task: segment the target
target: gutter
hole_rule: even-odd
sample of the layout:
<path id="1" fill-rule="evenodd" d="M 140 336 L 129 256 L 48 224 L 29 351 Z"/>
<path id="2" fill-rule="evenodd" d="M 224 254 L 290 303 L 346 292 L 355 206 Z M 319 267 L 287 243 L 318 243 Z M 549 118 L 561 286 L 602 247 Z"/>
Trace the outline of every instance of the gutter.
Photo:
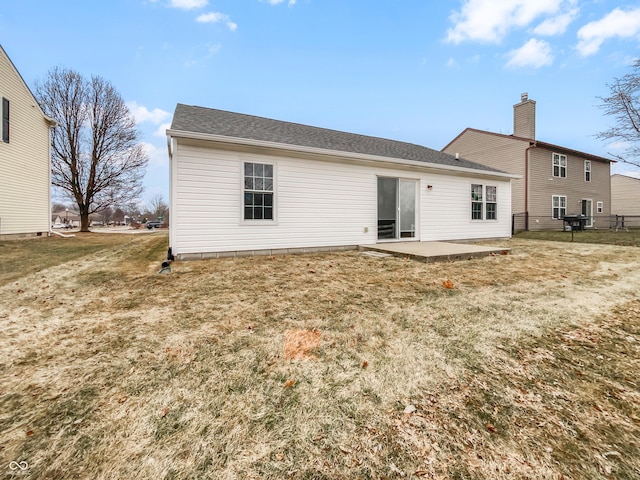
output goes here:
<path id="1" fill-rule="evenodd" d="M 412 166 L 424 169 L 433 169 L 461 173 L 516 179 L 523 178 L 519 175 L 504 172 L 477 170 L 477 169 L 438 164 L 421 161 L 397 159 L 389 157 L 332 150 L 314 147 L 299 146 L 266 141 L 192 132 L 171 129 L 166 131 L 169 137 L 208 141 L 233 145 L 269 148 L 313 154 L 346 158 L 348 159 L 390 164 L 397 166 Z"/>

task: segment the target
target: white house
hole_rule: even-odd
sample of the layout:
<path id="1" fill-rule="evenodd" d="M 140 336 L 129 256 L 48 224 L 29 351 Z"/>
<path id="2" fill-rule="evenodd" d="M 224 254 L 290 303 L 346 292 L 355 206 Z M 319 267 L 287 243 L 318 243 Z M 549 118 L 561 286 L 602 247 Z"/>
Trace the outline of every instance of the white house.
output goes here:
<path id="1" fill-rule="evenodd" d="M 168 134 L 172 221 L 170 227 L 170 248 L 177 259 L 340 250 L 381 242 L 452 240 L 511 237 L 511 179 L 518 176 L 418 145 L 201 107 L 178 104 Z"/>
<path id="2" fill-rule="evenodd" d="M 57 123 L 44 115 L 32 93 L 2 47 L 0 46 L 0 189 L 0 239 L 22 236 L 41 235 L 50 231 L 50 129 Z"/>

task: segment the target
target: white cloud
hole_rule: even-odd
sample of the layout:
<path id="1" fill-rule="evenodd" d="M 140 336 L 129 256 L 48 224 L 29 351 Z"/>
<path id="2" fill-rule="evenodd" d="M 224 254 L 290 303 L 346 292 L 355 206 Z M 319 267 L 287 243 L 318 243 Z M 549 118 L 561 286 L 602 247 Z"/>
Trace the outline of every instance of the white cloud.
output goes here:
<path id="1" fill-rule="evenodd" d="M 632 9 L 627 11 L 617 8 L 601 19 L 587 24 L 578 31 L 577 36 L 579 41 L 576 48 L 581 55 L 586 57 L 597 53 L 603 43 L 608 39 L 616 37 L 621 38 L 640 38 L 640 8 Z"/>
<path id="2" fill-rule="evenodd" d="M 551 36 L 564 34 L 569 25 L 577 16 L 580 10 L 576 8 L 557 16 L 548 18 L 538 25 L 533 31 L 534 34 L 546 36 Z"/>
<path id="3" fill-rule="evenodd" d="M 448 67 L 452 67 L 456 66 L 456 60 L 455 62 L 454 58 L 450 57 L 448 61 L 447 60 L 447 65 Z"/>
<path id="4" fill-rule="evenodd" d="M 158 124 L 162 122 L 171 116 L 170 113 L 158 108 L 154 108 L 154 109 L 150 111 L 144 106 L 138 105 L 136 101 L 131 101 L 126 104 L 129 109 L 136 119 L 136 123 L 142 123 L 149 122 L 154 124 Z"/>
<path id="5" fill-rule="evenodd" d="M 538 68 L 551 65 L 553 61 L 553 57 L 550 46 L 547 42 L 535 39 L 531 39 L 521 47 L 513 50 L 509 52 L 508 57 L 510 58 L 507 64 L 507 67 L 517 68 L 520 67 L 527 67 Z"/>
<path id="6" fill-rule="evenodd" d="M 168 122 L 166 123 L 162 123 L 157 129 L 154 133 L 153 135 L 159 137 L 166 137 L 166 130 L 170 129 L 171 124 L 172 123 Z"/>
<path id="7" fill-rule="evenodd" d="M 458 44 L 464 41 L 479 41 L 493 43 L 499 43 L 511 30 L 526 27 L 540 17 L 554 15 L 576 3 L 576 0 L 513 0 L 507 1 L 485 0 L 465 0 L 460 10 L 453 13 L 450 18 L 455 25 L 447 31 L 446 41 L 451 43 Z"/>
<path id="8" fill-rule="evenodd" d="M 231 31 L 235 31 L 237 28 L 237 24 L 231 21 L 229 15 L 224 14 L 219 12 L 209 12 L 211 13 L 202 14 L 197 17 L 196 21 L 200 23 L 214 23 L 225 22 L 227 26 Z"/>
<path id="9" fill-rule="evenodd" d="M 278 5 L 284 2 L 286 0 L 259 0 L 261 1 L 265 1 L 271 5 Z M 289 0 L 288 2 L 288 6 L 291 7 L 295 5 L 296 4 L 296 0 Z"/>
<path id="10" fill-rule="evenodd" d="M 168 161 L 168 153 L 165 145 L 159 148 L 150 143 L 146 142 L 141 142 L 142 147 L 149 158 L 149 166 L 162 166 L 167 165 Z"/>
<path id="11" fill-rule="evenodd" d="M 183 9 L 187 10 L 192 9 L 202 8 L 208 5 L 208 0 L 170 0 L 169 4 L 171 7 Z"/>

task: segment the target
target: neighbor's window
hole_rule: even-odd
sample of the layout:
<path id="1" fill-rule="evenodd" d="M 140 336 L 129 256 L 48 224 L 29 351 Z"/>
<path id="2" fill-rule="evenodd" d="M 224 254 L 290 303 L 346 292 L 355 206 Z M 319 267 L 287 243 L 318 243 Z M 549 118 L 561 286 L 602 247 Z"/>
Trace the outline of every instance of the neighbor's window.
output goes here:
<path id="1" fill-rule="evenodd" d="M 244 220 L 273 220 L 273 193 L 274 189 L 273 174 L 273 165 L 268 164 L 244 162 Z"/>
<path id="2" fill-rule="evenodd" d="M 471 184 L 471 220 L 482 220 L 483 218 L 487 220 L 497 220 L 497 186 L 484 186 L 480 184 Z"/>
<path id="3" fill-rule="evenodd" d="M 552 195 L 552 217 L 555 219 L 562 219 L 566 214 L 566 196 L 558 195 Z"/>
<path id="4" fill-rule="evenodd" d="M 558 154 L 553 152 L 553 176 L 558 177 L 565 178 L 567 175 L 567 159 L 566 155 Z"/>
<path id="5" fill-rule="evenodd" d="M 587 160 L 585 160 L 584 163 L 584 170 L 585 180 L 586 182 L 590 182 L 591 180 L 591 161 Z"/>
<path id="6" fill-rule="evenodd" d="M 603 203 L 602 201 L 598 201 L 597 204 L 597 213 L 603 213 Z"/>
<path id="7" fill-rule="evenodd" d="M 2 136 L 2 141 L 9 144 L 9 129 L 10 125 L 9 106 L 9 100 L 5 98 L 2 98 L 2 122 L 1 126 Z"/>

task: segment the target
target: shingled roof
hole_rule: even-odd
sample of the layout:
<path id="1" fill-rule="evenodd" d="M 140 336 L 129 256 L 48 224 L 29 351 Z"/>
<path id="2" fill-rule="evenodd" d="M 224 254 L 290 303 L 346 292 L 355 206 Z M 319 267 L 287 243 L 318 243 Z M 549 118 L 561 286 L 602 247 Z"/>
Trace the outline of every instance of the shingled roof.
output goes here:
<path id="1" fill-rule="evenodd" d="M 411 161 L 418 161 L 438 165 L 458 167 L 495 173 L 505 173 L 496 169 L 447 154 L 443 152 L 418 145 L 404 142 L 287 122 L 243 114 L 208 108 L 177 104 L 170 130 L 222 136 L 240 139 L 246 139 L 350 153 L 376 156 Z"/>

